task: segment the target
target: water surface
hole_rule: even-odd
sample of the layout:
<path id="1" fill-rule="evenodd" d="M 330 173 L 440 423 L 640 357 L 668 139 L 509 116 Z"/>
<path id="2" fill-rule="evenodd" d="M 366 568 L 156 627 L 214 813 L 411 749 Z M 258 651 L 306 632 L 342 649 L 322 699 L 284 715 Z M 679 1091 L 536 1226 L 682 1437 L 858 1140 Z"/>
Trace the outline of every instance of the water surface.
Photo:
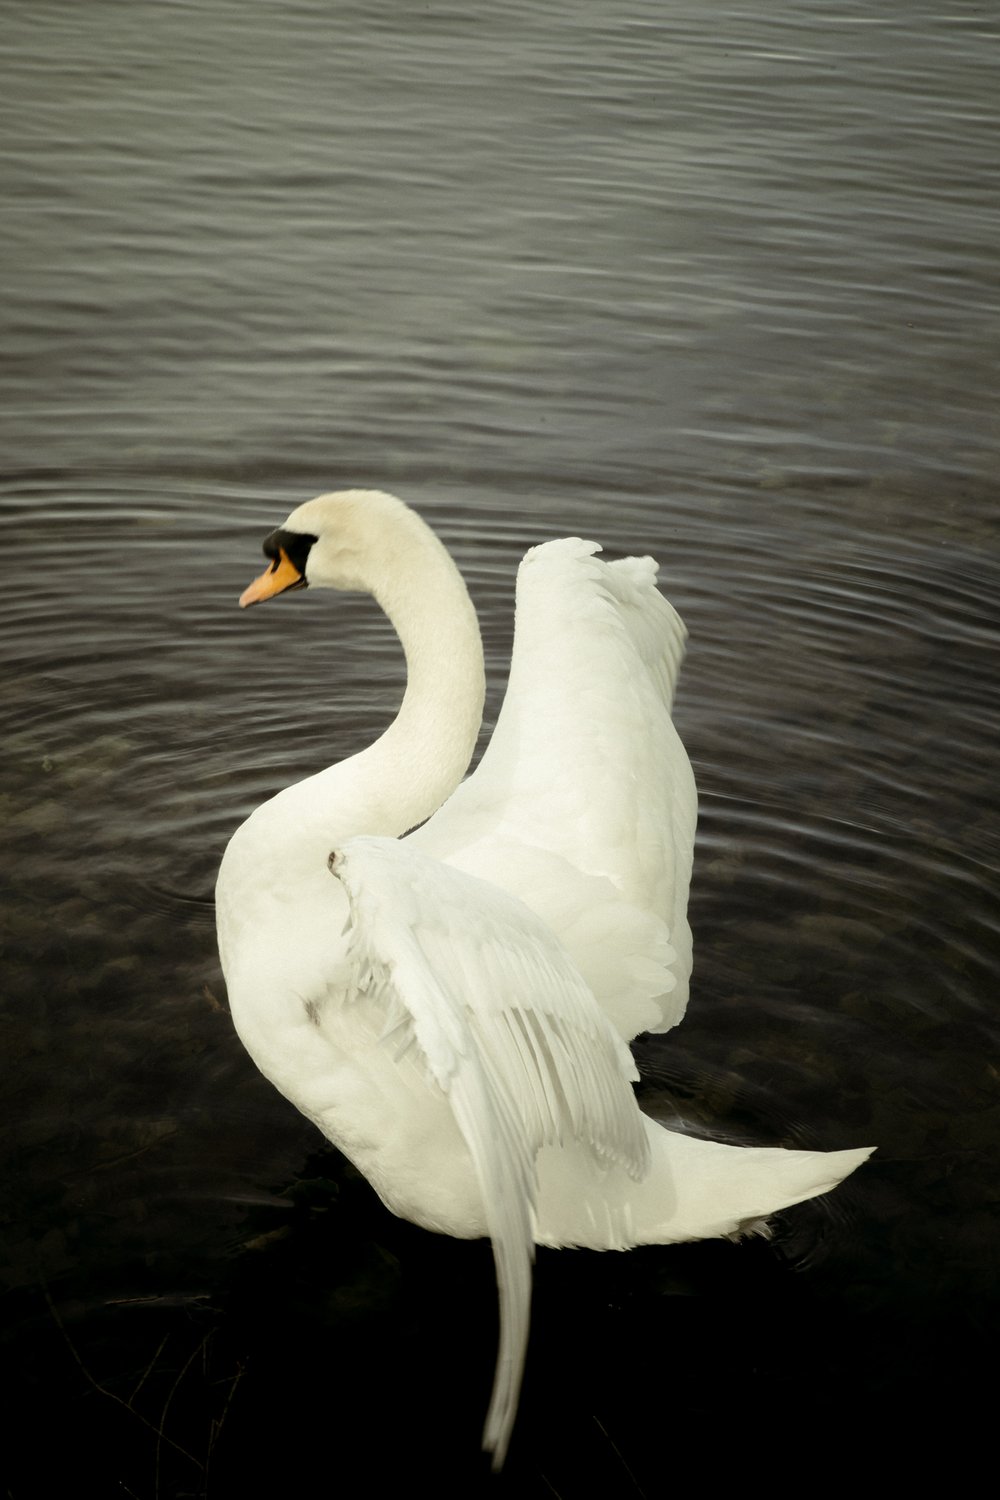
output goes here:
<path id="1" fill-rule="evenodd" d="M 301 595 L 245 616 L 234 607 L 266 532 L 312 492 L 359 483 L 396 489 L 435 525 L 465 571 L 483 622 L 491 684 L 484 740 L 505 687 L 516 560 L 532 542 L 570 532 L 654 556 L 692 635 L 676 713 L 703 796 L 692 907 L 697 977 L 690 1014 L 677 1034 L 639 1043 L 644 1108 L 730 1140 L 823 1148 L 876 1143 L 879 1156 L 834 1196 L 783 1214 L 772 1242 L 539 1257 L 532 1354 L 504 1491 L 520 1495 L 660 1495 L 705 1449 L 729 1481 L 761 1462 L 807 1476 L 818 1452 L 901 1472 L 947 1450 L 957 1478 L 983 1418 L 971 1372 L 996 1338 L 997 922 L 997 28 L 988 11 L 919 4 L 760 7 L 602 3 L 406 8 L 390 3 L 53 4 L 7 15 L 5 296 L 0 313 L 4 540 L 5 1073 L 8 1363 L 20 1373 L 21 1431 L 44 1417 L 52 1448 L 15 1443 L 11 1496 L 30 1497 L 65 1452 L 96 1491 L 147 1496 L 262 1493 L 362 1464 L 371 1491 L 428 1478 L 468 1495 L 486 1480 L 476 1444 L 492 1375 L 494 1298 L 488 1247 L 450 1244 L 401 1224 L 253 1069 L 231 1031 L 215 954 L 211 891 L 225 839 L 263 796 L 370 741 L 391 718 L 404 681 L 396 641 L 367 601 Z"/>

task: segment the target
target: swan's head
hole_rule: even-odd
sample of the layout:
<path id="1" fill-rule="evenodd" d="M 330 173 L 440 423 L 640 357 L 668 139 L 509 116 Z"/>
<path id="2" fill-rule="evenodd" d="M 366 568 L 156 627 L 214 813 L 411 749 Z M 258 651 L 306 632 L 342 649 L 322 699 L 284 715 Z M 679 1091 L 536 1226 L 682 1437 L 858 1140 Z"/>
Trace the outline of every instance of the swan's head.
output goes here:
<path id="1" fill-rule="evenodd" d="M 242 594 L 239 605 L 246 607 L 288 591 L 309 585 L 382 594 L 386 582 L 405 565 L 414 552 L 441 546 L 420 518 L 399 499 L 379 491 L 352 490 L 322 495 L 295 508 L 283 524 L 267 537 L 262 546 L 270 565 Z"/>

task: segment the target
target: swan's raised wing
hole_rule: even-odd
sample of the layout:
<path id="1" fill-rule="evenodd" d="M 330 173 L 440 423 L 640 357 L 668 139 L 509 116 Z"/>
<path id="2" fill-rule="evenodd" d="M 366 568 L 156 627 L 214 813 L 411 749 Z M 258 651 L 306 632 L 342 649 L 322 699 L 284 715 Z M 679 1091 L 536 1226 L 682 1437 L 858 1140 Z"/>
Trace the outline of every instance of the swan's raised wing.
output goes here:
<path id="1" fill-rule="evenodd" d="M 422 850 L 515 891 L 554 927 L 623 1036 L 670 1027 L 683 1016 L 691 967 L 691 937 L 686 915 L 697 811 L 696 791 L 689 761 L 671 718 L 672 699 L 687 636 L 680 618 L 656 587 L 656 564 L 648 558 L 603 562 L 594 543 L 568 539 L 532 548 L 519 567 L 514 647 L 506 698 L 489 746 L 477 770 L 411 840 Z"/>
<path id="2" fill-rule="evenodd" d="M 448 1100 L 474 1164 L 494 1249 L 500 1300 L 500 1343 L 494 1388 L 483 1441 L 501 1464 L 514 1420 L 528 1334 L 534 1235 L 535 1157 L 541 1146 L 571 1139 L 585 1142 L 598 1158 L 623 1165 L 638 1180 L 648 1168 L 648 1137 L 628 1082 L 637 1077 L 632 1058 L 554 936 L 525 905 L 498 888 L 422 856 L 404 842 L 372 837 L 349 839 L 330 861 L 346 891 L 350 906 L 348 954 L 352 978 L 347 1005 L 373 1000 L 386 1015 L 385 1045 L 415 1052 Z"/>

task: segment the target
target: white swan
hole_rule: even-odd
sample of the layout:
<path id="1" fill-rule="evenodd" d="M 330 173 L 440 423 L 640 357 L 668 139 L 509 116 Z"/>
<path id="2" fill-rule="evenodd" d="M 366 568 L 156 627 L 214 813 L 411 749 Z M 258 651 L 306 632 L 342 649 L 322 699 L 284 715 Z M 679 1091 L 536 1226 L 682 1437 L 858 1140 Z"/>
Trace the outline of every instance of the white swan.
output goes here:
<path id="1" fill-rule="evenodd" d="M 640 1030 L 667 1030 L 683 1015 L 692 961 L 686 912 L 697 798 L 688 760 L 669 716 L 686 631 L 658 590 L 652 559 L 599 560 L 595 544 L 565 539 L 533 548 L 519 567 L 514 657 L 504 707 L 481 766 L 461 786 L 481 720 L 485 677 L 478 625 L 464 583 L 440 541 L 402 501 L 378 492 L 346 491 L 304 503 L 263 545 L 270 567 L 240 598 L 243 606 L 305 584 L 371 592 L 389 616 L 407 655 L 408 683 L 397 719 L 368 749 L 281 792 L 250 815 L 227 847 L 216 890 L 220 949 L 236 1029 L 261 1071 L 359 1167 L 391 1210 L 434 1231 L 493 1240 L 501 1307 L 501 1349 L 483 1443 L 501 1466 L 513 1424 L 528 1333 L 532 1243 L 617 1248 L 738 1233 L 785 1206 L 828 1191 L 869 1155 L 867 1148 L 824 1153 L 730 1147 L 669 1132 L 640 1113 L 629 1085 L 637 1076 L 626 1042 Z"/>

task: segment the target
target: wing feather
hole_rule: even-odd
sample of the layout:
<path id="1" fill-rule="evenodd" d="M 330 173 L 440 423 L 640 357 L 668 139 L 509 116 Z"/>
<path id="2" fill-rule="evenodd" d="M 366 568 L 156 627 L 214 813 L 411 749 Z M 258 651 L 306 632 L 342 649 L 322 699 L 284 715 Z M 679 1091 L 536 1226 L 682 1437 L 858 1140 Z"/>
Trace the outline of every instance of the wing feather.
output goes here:
<path id="1" fill-rule="evenodd" d="M 503 1462 L 516 1410 L 528 1336 L 536 1190 L 535 1158 L 541 1147 L 571 1140 L 585 1143 L 600 1161 L 620 1164 L 638 1181 L 648 1169 L 649 1141 L 629 1083 L 637 1076 L 631 1055 L 553 934 L 521 901 L 495 886 L 418 853 L 403 841 L 361 836 L 346 842 L 330 863 L 349 901 L 348 956 L 353 975 L 347 1004 L 357 1004 L 374 994 L 385 1008 L 384 1040 L 404 1051 L 414 1046 L 432 1078 L 446 1095 L 473 1162 L 493 1246 L 499 1287 L 501 1332 L 493 1394 L 483 1437 L 497 1467 Z"/>
<path id="2" fill-rule="evenodd" d="M 689 762 L 670 715 L 686 638 L 684 623 L 656 587 L 657 567 L 649 557 L 604 562 L 595 544 L 568 538 L 531 549 L 519 568 L 514 648 L 507 692 L 493 736 L 477 770 L 410 840 L 421 850 L 516 892 L 560 934 L 600 1002 L 625 1037 L 674 1025 L 683 1015 L 692 963 L 687 908 L 697 810 L 696 792 Z"/>

